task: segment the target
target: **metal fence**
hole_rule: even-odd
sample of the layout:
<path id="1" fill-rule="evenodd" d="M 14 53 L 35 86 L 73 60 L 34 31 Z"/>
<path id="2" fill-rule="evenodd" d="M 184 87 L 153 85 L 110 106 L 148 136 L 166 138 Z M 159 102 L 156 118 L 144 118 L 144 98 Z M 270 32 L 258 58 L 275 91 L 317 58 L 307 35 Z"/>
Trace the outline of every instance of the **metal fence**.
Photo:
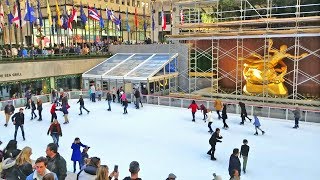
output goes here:
<path id="1" fill-rule="evenodd" d="M 294 120 L 294 116 L 292 112 L 294 109 L 286 107 L 276 106 L 269 106 L 253 104 L 246 104 L 247 111 L 248 115 L 258 114 L 256 116 L 271 118 L 287 120 Z M 143 103 L 147 103 L 148 104 L 166 106 L 182 108 L 188 108 L 191 103 L 192 99 L 183 98 L 177 97 L 159 96 L 149 95 L 145 95 L 141 98 Z M 315 110 L 311 109 L 301 108 L 301 117 L 300 121 L 320 123 L 320 110 Z M 4 101 L 0 101 L 0 110 L 3 111 L 5 106 L 10 100 L 16 108 L 20 107 L 24 107 L 26 103 L 26 98 L 21 98 Z M 69 91 L 71 92 L 66 92 L 69 99 L 78 99 L 81 93 L 85 99 L 89 97 L 88 91 Z M 227 113 L 240 114 L 240 108 L 238 104 L 233 102 L 222 102 L 228 104 L 227 109 Z M 213 100 L 195 100 L 198 105 L 204 104 L 209 110 L 214 110 L 213 105 Z M 43 95 L 33 96 L 32 99 L 35 100 L 38 98 L 42 100 L 42 103 L 51 102 L 51 95 L 49 94 Z M 127 98 L 129 102 L 133 102 L 134 98 L 133 94 L 127 94 Z M 107 92 L 103 92 L 101 97 L 105 98 Z"/>

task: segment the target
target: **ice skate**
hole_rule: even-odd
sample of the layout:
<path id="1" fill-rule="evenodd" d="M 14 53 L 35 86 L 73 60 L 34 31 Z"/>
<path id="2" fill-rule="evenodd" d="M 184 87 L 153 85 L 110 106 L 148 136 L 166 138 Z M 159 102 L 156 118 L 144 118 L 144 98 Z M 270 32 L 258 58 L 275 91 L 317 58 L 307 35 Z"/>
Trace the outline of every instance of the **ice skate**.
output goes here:
<path id="1" fill-rule="evenodd" d="M 254 135 L 258 135 L 257 131 Z"/>
<path id="2" fill-rule="evenodd" d="M 210 159 L 214 161 L 216 160 L 218 160 L 214 157 Z"/>
<path id="3" fill-rule="evenodd" d="M 265 131 L 262 131 L 262 135 L 266 134 L 265 133 Z"/>

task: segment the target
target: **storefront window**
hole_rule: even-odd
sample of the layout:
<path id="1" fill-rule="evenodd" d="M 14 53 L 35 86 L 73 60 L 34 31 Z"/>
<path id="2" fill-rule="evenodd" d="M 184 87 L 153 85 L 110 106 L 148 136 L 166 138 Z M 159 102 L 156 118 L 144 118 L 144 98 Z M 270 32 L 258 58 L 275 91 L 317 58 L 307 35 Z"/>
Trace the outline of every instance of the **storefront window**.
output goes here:
<path id="1" fill-rule="evenodd" d="M 61 78 L 57 77 L 56 80 L 56 88 L 58 91 L 61 87 L 64 90 L 68 91 L 69 90 L 76 89 L 80 89 L 81 87 L 81 85 L 80 76 L 76 76 L 78 77 L 63 77 Z"/>

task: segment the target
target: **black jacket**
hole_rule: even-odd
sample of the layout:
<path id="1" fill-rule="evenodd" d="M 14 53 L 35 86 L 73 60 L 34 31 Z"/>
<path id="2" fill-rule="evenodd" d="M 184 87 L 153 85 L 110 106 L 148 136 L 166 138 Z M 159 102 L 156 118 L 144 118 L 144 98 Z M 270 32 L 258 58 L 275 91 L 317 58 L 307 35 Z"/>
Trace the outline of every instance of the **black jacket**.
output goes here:
<path id="1" fill-rule="evenodd" d="M 55 157 L 51 158 L 47 156 L 48 163 L 47 165 L 47 169 L 48 169 L 52 172 L 56 173 L 57 176 L 59 180 L 65 180 L 65 179 L 67 175 L 66 162 L 64 158 L 63 158 L 58 152 Z"/>
<path id="2" fill-rule="evenodd" d="M 239 102 L 239 105 L 241 109 L 241 114 L 244 114 L 246 117 L 247 114 L 245 104 L 241 102 Z"/>
<path id="3" fill-rule="evenodd" d="M 81 107 L 82 106 L 84 105 L 84 101 L 83 98 L 79 98 L 78 102 L 76 103 L 80 103 Z"/>
<path id="4" fill-rule="evenodd" d="M 112 97 L 110 93 L 107 93 L 106 100 L 111 101 L 112 99 Z"/>
<path id="5" fill-rule="evenodd" d="M 22 179 L 26 179 L 26 177 L 32 173 L 33 173 L 33 169 L 31 164 L 29 163 L 25 163 L 20 166 L 15 166 L 14 170 L 12 172 L 14 175 L 14 179 L 17 180 Z"/>
<path id="6" fill-rule="evenodd" d="M 140 94 L 139 90 L 136 90 L 134 94 L 135 98 L 140 98 Z"/>
<path id="7" fill-rule="evenodd" d="M 229 161 L 229 165 L 228 172 L 229 170 L 229 175 L 232 176 L 232 172 L 234 169 L 238 170 L 239 174 L 240 177 L 241 171 L 241 165 L 240 161 L 238 157 L 232 154 L 230 157 Z"/>
<path id="8" fill-rule="evenodd" d="M 243 145 L 241 146 L 240 157 L 241 155 L 244 156 L 248 156 L 249 151 L 250 147 L 247 145 Z"/>
<path id="9" fill-rule="evenodd" d="M 15 109 L 16 108 L 12 105 L 9 105 L 7 104 L 4 109 L 5 113 L 8 114 L 13 113 Z"/>
<path id="10" fill-rule="evenodd" d="M 34 102 L 35 101 L 31 101 L 31 104 L 32 110 L 36 110 L 36 106 Z"/>
<path id="11" fill-rule="evenodd" d="M 217 136 L 219 135 L 215 132 L 214 132 L 209 140 L 209 144 L 213 146 L 214 145 L 216 145 L 216 142 L 222 142 L 222 141 L 218 139 L 222 139 L 222 136 Z"/>
<path id="12" fill-rule="evenodd" d="M 42 111 L 43 107 L 42 109 L 42 102 L 37 102 L 37 110 Z"/>
<path id="13" fill-rule="evenodd" d="M 19 112 L 15 113 L 12 117 L 12 122 L 15 121 L 15 125 L 23 125 L 24 123 L 24 114 Z"/>
<path id="14" fill-rule="evenodd" d="M 227 118 L 227 113 L 226 106 L 224 106 L 222 110 L 222 119 L 227 119 L 228 117 Z"/>
<path id="15" fill-rule="evenodd" d="M 140 178 L 134 179 L 130 179 L 132 178 L 128 176 L 129 177 L 126 177 L 122 180 L 143 180 Z"/>

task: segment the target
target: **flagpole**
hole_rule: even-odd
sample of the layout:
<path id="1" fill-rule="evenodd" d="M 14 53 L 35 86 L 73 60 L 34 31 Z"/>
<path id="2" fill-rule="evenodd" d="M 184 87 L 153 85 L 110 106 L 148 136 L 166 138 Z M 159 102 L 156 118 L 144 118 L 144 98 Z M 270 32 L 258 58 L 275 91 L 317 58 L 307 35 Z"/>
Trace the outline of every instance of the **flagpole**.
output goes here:
<path id="1" fill-rule="evenodd" d="M 107 23 L 107 41 L 108 43 L 110 38 L 109 31 L 109 22 L 108 9 L 108 4 L 106 9 Z"/>
<path id="2" fill-rule="evenodd" d="M 120 4 L 119 6 L 119 18 L 120 24 L 119 25 L 120 29 L 119 27 L 120 34 L 121 42 L 123 42 L 123 38 L 122 29 L 121 17 L 120 12 L 121 14 L 120 9 Z"/>
<path id="3" fill-rule="evenodd" d="M 100 42 L 102 39 L 102 33 L 103 29 L 104 28 L 100 27 Z M 100 4 L 100 16 L 102 17 L 99 17 L 103 20 L 101 21 L 104 21 L 102 15 L 102 9 Z"/>
<path id="4" fill-rule="evenodd" d="M 138 37 L 137 39 L 138 35 L 138 25 L 137 21 L 138 23 L 137 18 L 138 18 L 137 15 L 137 8 L 135 8 L 135 19 L 136 33 L 136 43 L 135 44 L 139 43 L 138 42 Z"/>
<path id="5" fill-rule="evenodd" d="M 127 25 L 127 32 L 128 40 L 128 44 L 130 44 L 130 40 L 129 35 L 130 37 L 130 33 L 129 28 L 130 30 L 129 23 L 129 18 L 128 11 L 128 7 L 127 5 L 126 15 L 127 23 L 126 21 Z"/>
<path id="6" fill-rule="evenodd" d="M 155 37 L 154 30 L 155 26 L 154 22 L 155 24 L 154 19 L 154 2 L 152 2 L 152 11 L 151 9 L 152 13 L 151 11 L 152 18 L 151 22 L 152 20 L 151 24 L 153 25 L 151 25 L 152 31 L 152 43 L 154 43 L 154 35 Z"/>
<path id="7" fill-rule="evenodd" d="M 144 40 L 146 40 L 146 17 L 145 10 L 145 6 L 144 4 L 143 10 L 144 24 Z"/>
<path id="8" fill-rule="evenodd" d="M 89 3 L 88 5 L 88 24 L 89 36 L 88 41 L 90 44 L 91 35 L 90 28 L 90 24 L 89 11 Z"/>

